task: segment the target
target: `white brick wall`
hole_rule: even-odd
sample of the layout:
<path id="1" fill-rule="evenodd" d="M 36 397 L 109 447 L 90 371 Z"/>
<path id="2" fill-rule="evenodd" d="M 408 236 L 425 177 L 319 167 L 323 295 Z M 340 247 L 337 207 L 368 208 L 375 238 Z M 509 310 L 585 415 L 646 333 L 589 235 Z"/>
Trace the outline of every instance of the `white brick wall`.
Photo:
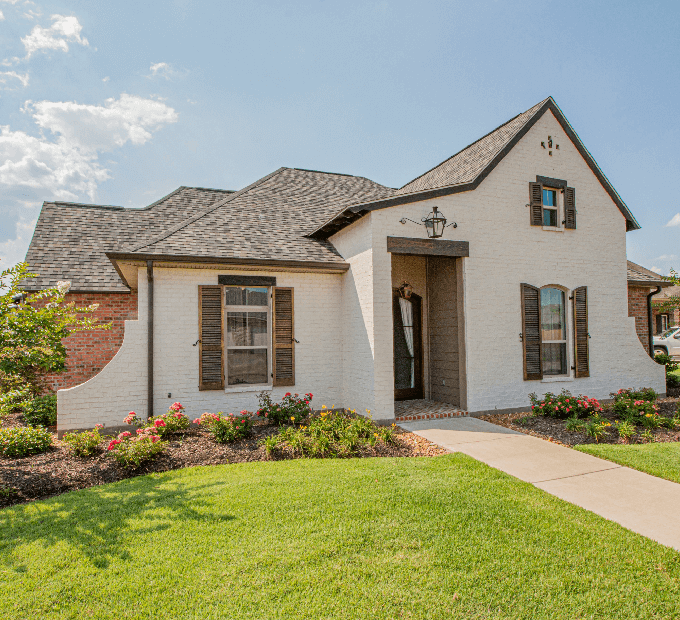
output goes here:
<path id="1" fill-rule="evenodd" d="M 386 236 L 425 237 L 424 229 L 409 223 L 402 225 L 398 221 L 405 216 L 417 221 L 437 205 L 449 220 L 458 222 L 458 229 L 447 228 L 444 238 L 470 241 L 470 258 L 463 259 L 465 284 L 466 367 L 468 382 L 468 408 L 471 412 L 526 406 L 529 392 L 559 391 L 563 388 L 602 399 L 621 387 L 651 386 L 658 391 L 665 392 L 664 370 L 646 355 L 635 333 L 634 319 L 627 317 L 625 219 L 549 111 L 544 115 L 474 192 L 457 193 L 443 198 L 371 212 L 370 218 L 375 286 L 372 307 L 375 349 L 389 354 L 376 357 L 376 417 L 391 417 L 393 411 L 392 324 L 390 291 L 391 267 L 386 247 Z M 590 377 L 569 382 L 524 382 L 522 376 L 520 285 L 523 281 L 539 287 L 552 283 L 566 287 L 589 286 Z M 578 229 L 555 232 L 529 226 L 528 185 L 537 175 L 565 179 L 576 191 Z M 560 147 L 551 157 L 540 145 L 550 135 Z"/>
<path id="2" fill-rule="evenodd" d="M 165 413 L 172 402 L 181 401 L 190 417 L 197 417 L 205 411 L 237 412 L 243 409 L 257 410 L 257 392 L 198 391 L 198 347 L 191 346 L 198 340 L 198 284 L 218 284 L 218 274 L 243 273 L 227 269 L 166 269 L 155 267 L 154 272 L 154 415 Z M 342 276 L 337 274 L 250 271 L 248 275 L 275 275 L 279 286 L 294 287 L 295 336 L 300 342 L 295 345 L 296 369 L 296 386 L 274 389 L 271 397 L 279 400 L 287 391 L 314 394 L 313 406 L 345 406 L 343 399 Z M 129 410 L 134 410 L 142 416 L 146 415 L 147 378 L 146 312 L 147 304 L 146 277 L 145 269 L 140 269 L 139 321 L 126 321 L 125 341 L 118 354 L 99 374 L 82 385 L 58 392 L 58 430 L 93 427 L 97 422 L 118 427 Z"/>

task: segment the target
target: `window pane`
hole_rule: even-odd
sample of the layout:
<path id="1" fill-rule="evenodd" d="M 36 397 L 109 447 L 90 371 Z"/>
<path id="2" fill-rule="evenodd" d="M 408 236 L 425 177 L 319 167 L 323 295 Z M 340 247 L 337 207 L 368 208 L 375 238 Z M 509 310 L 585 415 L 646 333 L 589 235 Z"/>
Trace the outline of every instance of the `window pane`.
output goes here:
<path id="1" fill-rule="evenodd" d="M 542 337 L 543 341 L 560 340 L 566 340 L 566 328 L 564 298 L 564 292 L 558 289 L 552 288 L 545 288 L 541 290 L 541 319 Z"/>
<path id="2" fill-rule="evenodd" d="M 552 207 L 556 206 L 556 190 L 551 190 L 543 189 L 543 205 L 545 206 Z"/>
<path id="3" fill-rule="evenodd" d="M 264 384 L 268 383 L 267 349 L 237 350 L 227 350 L 227 365 L 228 385 L 257 384 Z"/>
<path id="4" fill-rule="evenodd" d="M 263 312 L 227 312 L 227 347 L 232 346 L 267 346 L 267 313 Z"/>
<path id="5" fill-rule="evenodd" d="M 566 350 L 566 343 L 550 343 L 542 345 L 542 363 L 544 375 L 567 375 Z"/>
<path id="6" fill-rule="evenodd" d="M 543 226 L 557 226 L 557 211 L 554 209 L 549 209 L 543 208 Z"/>
<path id="7" fill-rule="evenodd" d="M 225 287 L 225 303 L 227 306 L 232 305 L 245 306 L 243 305 L 256 306 L 268 306 L 267 287 Z"/>

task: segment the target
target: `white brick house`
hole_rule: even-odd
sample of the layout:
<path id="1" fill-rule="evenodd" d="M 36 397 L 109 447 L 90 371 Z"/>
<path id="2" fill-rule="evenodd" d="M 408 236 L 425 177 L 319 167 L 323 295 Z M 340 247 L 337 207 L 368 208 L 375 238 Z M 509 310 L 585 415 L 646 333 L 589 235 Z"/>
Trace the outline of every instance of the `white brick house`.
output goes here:
<path id="1" fill-rule="evenodd" d="M 190 412 L 255 410 L 260 391 L 314 393 L 314 404 L 368 410 L 376 420 L 394 420 L 395 399 L 426 399 L 447 403 L 474 414 L 527 407 L 529 393 L 568 390 L 602 399 L 621 387 L 650 386 L 665 393 L 664 369 L 646 355 L 627 310 L 626 231 L 640 227 L 550 97 L 518 116 L 402 188 L 393 190 L 359 177 L 282 168 L 242 190 L 197 205 L 188 200 L 179 214 L 162 200 L 147 209 L 148 221 L 134 220 L 133 209 L 119 213 L 116 235 L 97 245 L 106 257 L 83 276 L 82 267 L 41 249 L 40 238 L 67 208 L 63 203 L 45 203 L 28 258 L 34 271 L 49 263 L 60 279 L 81 279 L 81 290 L 94 276 L 138 291 L 138 320 L 126 322 L 124 343 L 115 357 L 101 372 L 81 385 L 58 391 L 58 430 L 118 424 L 129 410 L 160 415 L 176 399 Z M 436 207 L 449 223 L 440 238 L 429 238 L 422 222 Z M 76 219 L 90 207 L 69 205 Z"/>

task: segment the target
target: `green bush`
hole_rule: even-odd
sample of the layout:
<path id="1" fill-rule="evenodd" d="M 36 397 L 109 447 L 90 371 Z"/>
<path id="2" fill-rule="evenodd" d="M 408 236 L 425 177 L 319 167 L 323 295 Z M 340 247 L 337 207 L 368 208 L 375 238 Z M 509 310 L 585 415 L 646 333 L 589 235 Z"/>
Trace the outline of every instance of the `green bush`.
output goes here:
<path id="1" fill-rule="evenodd" d="M 602 411 L 601 405 L 596 399 L 581 395 L 574 397 L 568 390 L 564 389 L 558 396 L 550 392 L 546 393 L 543 400 L 539 399 L 535 393 L 529 394 L 532 412 L 536 415 L 541 415 L 558 418 L 583 418 Z"/>
<path id="2" fill-rule="evenodd" d="M 289 426 L 281 429 L 277 435 L 266 438 L 261 443 L 269 455 L 285 447 L 290 448 L 296 456 L 311 457 L 342 457 L 356 454 L 363 446 L 374 446 L 377 442 L 394 443 L 394 425 L 390 427 L 380 427 L 369 419 L 359 416 L 353 411 L 348 414 L 323 410 L 320 414 L 310 417 L 308 424 L 297 427 Z"/>
<path id="3" fill-rule="evenodd" d="M 611 393 L 610 396 L 612 396 L 617 403 L 620 400 L 640 400 L 650 402 L 656 402 L 658 395 L 653 388 L 640 388 L 636 390 L 629 388 L 626 389 L 621 389 L 616 393 Z"/>
<path id="4" fill-rule="evenodd" d="M 21 403 L 27 400 L 30 396 L 30 388 L 19 386 L 15 388 L 6 389 L 0 393 L 0 417 L 10 414 L 21 407 Z"/>
<path id="5" fill-rule="evenodd" d="M 627 443 L 629 442 L 631 437 L 632 437 L 637 433 L 635 425 L 626 420 L 616 421 L 616 428 L 618 432 L 620 437 Z"/>
<path id="6" fill-rule="evenodd" d="M 271 423 L 280 425 L 293 423 L 299 424 L 305 420 L 311 415 L 312 411 L 310 403 L 313 397 L 311 393 L 305 394 L 303 398 L 296 394 L 286 393 L 283 398 L 280 404 L 274 404 L 268 393 L 262 392 L 259 396 L 259 408 L 255 415 L 263 417 Z"/>
<path id="7" fill-rule="evenodd" d="M 567 419 L 565 425 L 565 430 L 572 432 L 579 432 L 584 430 L 585 423 L 581 420 L 574 416 Z"/>
<path id="8" fill-rule="evenodd" d="M 635 399 L 620 391 L 617 395 L 613 406 L 613 410 L 617 417 L 620 417 L 634 425 L 641 425 L 647 428 L 658 428 L 661 424 L 661 417 L 658 412 L 658 406 L 651 400 Z M 639 396 L 641 392 L 633 392 L 631 393 Z"/>
<path id="9" fill-rule="evenodd" d="M 667 354 L 658 354 L 654 356 L 656 362 L 665 366 L 666 374 L 666 387 L 676 387 L 680 385 L 680 377 L 674 373 L 680 365 L 680 363 L 676 361 Z"/>
<path id="10" fill-rule="evenodd" d="M 77 456 L 82 457 L 87 457 L 92 455 L 98 450 L 99 446 L 103 439 L 100 433 L 101 424 L 97 426 L 94 430 L 88 430 L 81 432 L 66 433 L 62 439 L 68 446 L 71 452 Z"/>
<path id="11" fill-rule="evenodd" d="M 244 412 L 237 416 L 233 414 L 226 414 L 219 412 L 215 414 L 209 413 L 205 413 L 193 422 L 207 429 L 211 432 L 215 441 L 221 444 L 232 442 L 251 436 L 253 425 L 253 420 Z"/>
<path id="12" fill-rule="evenodd" d="M 40 396 L 28 401 L 21 402 L 21 408 L 23 412 L 23 416 L 26 423 L 32 426 L 52 426 L 56 425 L 57 419 L 57 397 L 55 393 L 50 395 Z"/>
<path id="13" fill-rule="evenodd" d="M 608 426 L 610 428 L 612 423 L 596 414 L 586 422 L 584 428 L 586 435 L 592 437 L 598 442 L 606 434 Z"/>
<path id="14" fill-rule="evenodd" d="M 118 463 L 126 467 L 130 467 L 135 468 L 164 451 L 165 443 L 161 441 L 159 436 L 146 433 L 143 429 L 139 429 L 140 434 L 134 436 L 128 432 L 121 433 L 118 438 L 111 441 L 107 449 L 109 453 Z"/>
<path id="15" fill-rule="evenodd" d="M 44 452 L 50 448 L 52 444 L 52 435 L 45 429 L 41 427 L 12 427 L 14 428 L 0 429 L 0 455 L 8 457 L 21 457 Z"/>
<path id="16" fill-rule="evenodd" d="M 165 414 L 150 418 L 147 425 L 154 427 L 158 435 L 162 437 L 166 435 L 184 431 L 189 428 L 190 423 L 188 417 L 183 413 L 184 409 L 178 401 L 169 407 L 169 411 Z"/>

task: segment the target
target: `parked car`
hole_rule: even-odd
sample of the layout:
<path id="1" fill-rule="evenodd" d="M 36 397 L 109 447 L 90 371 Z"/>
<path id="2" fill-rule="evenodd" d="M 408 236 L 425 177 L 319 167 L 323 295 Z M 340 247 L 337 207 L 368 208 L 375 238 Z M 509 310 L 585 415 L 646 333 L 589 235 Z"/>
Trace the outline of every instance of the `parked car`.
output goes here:
<path id="1" fill-rule="evenodd" d="M 672 357 L 680 357 L 680 326 L 673 326 L 658 336 L 654 336 L 653 341 L 653 346 L 654 354 L 666 354 Z"/>

